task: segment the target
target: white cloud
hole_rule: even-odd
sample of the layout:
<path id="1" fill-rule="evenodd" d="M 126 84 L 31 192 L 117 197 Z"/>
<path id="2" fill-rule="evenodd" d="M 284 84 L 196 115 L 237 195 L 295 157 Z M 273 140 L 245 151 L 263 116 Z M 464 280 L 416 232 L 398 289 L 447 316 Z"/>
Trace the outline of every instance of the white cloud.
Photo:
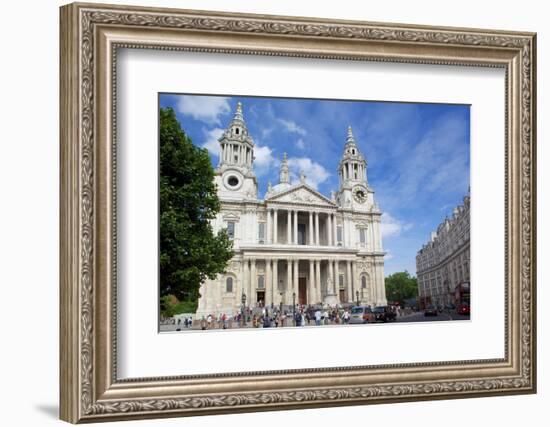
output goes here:
<path id="1" fill-rule="evenodd" d="M 282 124 L 285 129 L 289 132 L 298 134 L 304 136 L 307 134 L 306 130 L 298 125 L 294 122 L 292 121 L 279 118 L 277 118 L 277 121 Z"/>
<path id="2" fill-rule="evenodd" d="M 262 146 L 257 144 L 254 148 L 254 170 L 257 176 L 265 175 L 268 172 L 270 168 L 276 166 L 277 162 L 273 155 L 273 150 L 266 145 Z"/>
<path id="3" fill-rule="evenodd" d="M 305 143 L 303 139 L 301 137 L 296 143 L 296 147 L 302 150 L 305 149 Z"/>
<path id="4" fill-rule="evenodd" d="M 306 176 L 306 183 L 315 188 L 324 181 L 327 180 L 330 175 L 324 167 L 318 163 L 314 162 L 309 158 L 305 157 L 301 158 L 289 158 L 288 161 L 291 177 L 294 181 L 298 180 L 301 172 L 303 172 Z"/>
<path id="5" fill-rule="evenodd" d="M 178 98 L 177 108 L 180 113 L 193 117 L 194 119 L 202 121 L 209 124 L 221 124 L 220 121 L 219 116 L 227 113 L 231 110 L 228 98 L 224 97 L 204 96 L 191 96 L 183 95 Z"/>
<path id="6" fill-rule="evenodd" d="M 389 213 L 385 212 L 381 215 L 381 232 L 382 238 L 386 237 L 395 236 L 399 236 L 402 232 L 410 229 L 414 225 L 411 223 L 405 223 L 393 217 Z"/>
<path id="7" fill-rule="evenodd" d="M 394 257 L 393 253 L 389 250 L 386 250 L 386 253 L 384 257 L 385 261 L 387 261 L 393 259 Z"/>
<path id="8" fill-rule="evenodd" d="M 203 131 L 205 135 L 205 141 L 202 145 L 202 147 L 207 149 L 212 155 L 219 156 L 220 152 L 220 145 L 218 141 L 225 129 L 217 128 L 208 130 L 204 129 Z"/>

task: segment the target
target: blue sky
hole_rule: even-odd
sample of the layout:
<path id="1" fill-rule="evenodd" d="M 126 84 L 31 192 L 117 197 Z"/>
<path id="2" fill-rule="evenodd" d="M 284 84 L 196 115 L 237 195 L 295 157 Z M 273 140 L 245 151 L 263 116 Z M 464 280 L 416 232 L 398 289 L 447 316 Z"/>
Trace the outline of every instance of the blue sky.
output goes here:
<path id="1" fill-rule="evenodd" d="M 367 178 L 382 212 L 383 247 L 388 253 L 385 258 L 385 275 L 405 270 L 416 276 L 415 255 L 428 239 L 431 231 L 461 202 L 470 185 L 470 107 L 463 105 L 269 98 L 230 96 L 206 96 L 161 94 L 160 107 L 173 107 L 181 124 L 196 145 L 207 148 L 211 154 L 213 165 L 217 165 L 218 138 L 232 118 L 238 101 L 242 102 L 245 121 L 255 144 L 255 170 L 259 186 L 259 197 L 263 198 L 269 180 L 275 185 L 278 181 L 278 168 L 284 152 L 288 153 L 291 176 L 295 182 L 303 169 L 308 183 L 327 196 L 338 187 L 337 167 L 346 141 L 347 127 L 351 125 L 358 145 L 367 160 Z"/>

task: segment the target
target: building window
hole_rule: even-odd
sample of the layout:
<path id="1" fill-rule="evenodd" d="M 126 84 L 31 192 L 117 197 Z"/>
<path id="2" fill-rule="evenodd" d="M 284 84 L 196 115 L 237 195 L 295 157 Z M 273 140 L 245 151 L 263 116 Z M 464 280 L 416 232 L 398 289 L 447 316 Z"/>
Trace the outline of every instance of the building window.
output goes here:
<path id="1" fill-rule="evenodd" d="M 361 279 L 361 285 L 362 289 L 366 289 L 367 287 L 367 281 L 366 276 L 362 276 Z"/>
<path id="2" fill-rule="evenodd" d="M 226 282 L 226 292 L 228 293 L 232 293 L 233 291 L 233 278 L 231 277 L 227 277 Z"/>
<path id="3" fill-rule="evenodd" d="M 261 222 L 260 224 L 259 222 L 258 237 L 260 242 L 263 242 L 265 239 L 265 223 Z"/>
<path id="4" fill-rule="evenodd" d="M 257 285 L 258 289 L 264 289 L 265 285 L 264 277 L 263 275 L 259 275 L 258 277 L 258 281 Z"/>
<path id="5" fill-rule="evenodd" d="M 227 233 L 230 239 L 233 240 L 235 236 L 235 222 L 233 221 L 228 221 L 227 224 Z"/>
<path id="6" fill-rule="evenodd" d="M 361 228 L 360 230 L 359 228 L 359 232 L 360 242 L 361 246 L 366 246 L 366 230 L 365 228 Z"/>
<path id="7" fill-rule="evenodd" d="M 344 289 L 345 288 L 344 281 L 344 275 L 342 274 L 340 275 L 339 276 L 339 287 L 340 289 Z"/>
<path id="8" fill-rule="evenodd" d="M 337 226 L 337 242 L 338 244 L 342 244 L 343 236 L 342 230 L 342 226 Z"/>

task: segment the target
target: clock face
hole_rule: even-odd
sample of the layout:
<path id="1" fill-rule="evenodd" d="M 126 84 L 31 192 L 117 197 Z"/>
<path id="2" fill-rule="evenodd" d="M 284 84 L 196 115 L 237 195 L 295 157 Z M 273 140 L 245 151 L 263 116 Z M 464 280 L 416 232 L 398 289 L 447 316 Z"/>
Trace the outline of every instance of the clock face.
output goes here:
<path id="1" fill-rule="evenodd" d="M 367 199 L 367 195 L 365 190 L 361 187 L 355 187 L 353 191 L 353 195 L 356 202 L 357 201 L 359 203 L 365 203 Z"/>
<path id="2" fill-rule="evenodd" d="M 237 190 L 242 186 L 243 180 L 242 175 L 234 171 L 229 171 L 224 175 L 223 180 L 224 185 L 227 189 L 232 190 Z"/>

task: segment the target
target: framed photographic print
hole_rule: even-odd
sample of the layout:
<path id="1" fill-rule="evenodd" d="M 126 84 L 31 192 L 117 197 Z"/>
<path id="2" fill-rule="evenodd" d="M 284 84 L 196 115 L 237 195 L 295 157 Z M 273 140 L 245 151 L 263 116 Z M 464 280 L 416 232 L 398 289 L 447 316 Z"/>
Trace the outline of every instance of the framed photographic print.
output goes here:
<path id="1" fill-rule="evenodd" d="M 535 251 L 535 34 L 529 33 L 87 4 L 73 4 L 61 7 L 61 418 L 72 423 L 113 420 L 527 393 L 536 392 Z"/>

